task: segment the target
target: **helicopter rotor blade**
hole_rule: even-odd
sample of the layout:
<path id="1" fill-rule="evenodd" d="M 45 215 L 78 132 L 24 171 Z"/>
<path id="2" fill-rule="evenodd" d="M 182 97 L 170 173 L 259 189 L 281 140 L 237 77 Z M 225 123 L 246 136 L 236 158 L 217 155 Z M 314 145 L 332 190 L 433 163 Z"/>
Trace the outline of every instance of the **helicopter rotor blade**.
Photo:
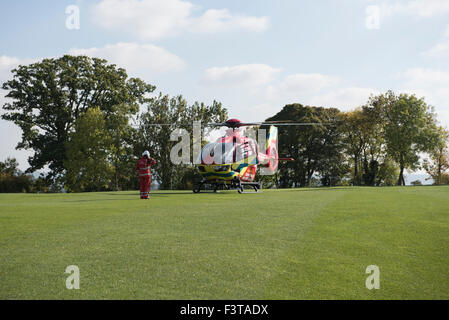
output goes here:
<path id="1" fill-rule="evenodd" d="M 206 123 L 208 124 L 203 124 L 206 126 L 227 126 L 226 123 Z"/>
<path id="2" fill-rule="evenodd" d="M 314 123 L 304 123 L 284 122 L 254 122 L 252 123 L 240 123 L 234 127 L 256 126 L 264 126 L 262 125 L 268 126 L 272 126 L 270 125 L 277 126 L 303 126 L 324 125 L 329 125 L 333 123 L 322 123 L 318 122 Z M 209 123 L 211 124 L 206 124 L 206 126 L 229 127 L 233 127 L 228 124 L 224 123 Z"/>
<path id="3" fill-rule="evenodd" d="M 167 126 L 172 126 L 176 124 L 165 124 L 151 123 L 149 124 L 144 124 L 143 127 L 150 127 Z M 132 124 L 131 126 L 137 128 L 142 126 L 138 124 Z"/>
<path id="4" fill-rule="evenodd" d="M 306 126 L 323 125 L 329 125 L 332 123 L 323 123 L 318 122 L 314 123 L 263 123 L 260 125 L 264 125 L 281 126 Z"/>
<path id="5" fill-rule="evenodd" d="M 240 126 L 258 126 L 264 124 L 261 122 L 254 122 L 250 123 L 241 123 Z"/>
<path id="6" fill-rule="evenodd" d="M 265 121 L 267 122 L 262 122 L 261 125 L 265 125 L 284 126 L 304 126 L 323 125 L 329 125 L 334 123 L 328 122 L 300 122 L 280 121 Z"/>
<path id="7" fill-rule="evenodd" d="M 258 122 L 242 123 L 238 123 L 234 125 L 230 125 L 229 123 L 211 123 L 203 124 L 203 126 L 218 127 L 224 127 L 237 128 L 249 126 L 304 126 L 327 125 L 331 125 L 335 123 L 310 122 L 306 123 L 307 122 L 293 122 L 273 121 L 269 121 L 267 122 Z M 176 125 L 175 123 L 169 124 L 171 123 L 150 123 L 143 126 L 171 126 Z M 132 125 L 137 127 L 139 125 Z"/>

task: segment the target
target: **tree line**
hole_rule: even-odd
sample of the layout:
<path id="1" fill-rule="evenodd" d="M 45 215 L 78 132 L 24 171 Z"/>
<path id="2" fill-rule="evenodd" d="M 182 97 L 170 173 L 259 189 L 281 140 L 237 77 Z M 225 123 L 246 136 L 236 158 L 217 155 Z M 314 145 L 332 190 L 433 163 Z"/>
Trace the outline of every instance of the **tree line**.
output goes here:
<path id="1" fill-rule="evenodd" d="M 2 88 L 7 91 L 8 102 L 3 105 L 2 119 L 11 121 L 22 129 L 22 139 L 17 145 L 16 149 L 30 149 L 35 152 L 28 160 L 30 167 L 24 172 L 29 174 L 44 169 L 48 174 L 39 178 L 44 180 L 46 190 L 58 191 L 63 190 L 71 192 L 139 189 L 135 168 L 136 161 L 144 149 L 150 150 L 152 156 L 158 160 L 155 170 L 155 178 L 162 188 L 185 188 L 189 186 L 185 176 L 193 175 L 193 169 L 185 166 L 173 166 L 169 160 L 170 149 L 176 143 L 169 140 L 171 131 L 177 128 L 191 129 L 192 121 L 221 122 L 227 119 L 227 111 L 220 102 L 214 101 L 211 106 L 196 102 L 190 106 L 182 96 L 154 95 L 156 87 L 137 78 L 129 78 L 125 70 L 102 59 L 80 56 L 66 55 L 60 58 L 47 59 L 28 65 L 21 65 L 12 71 L 12 79 L 3 83 Z M 164 126 L 151 126 L 155 123 L 168 124 Z M 30 190 L 17 187 L 17 191 Z"/>
<path id="2" fill-rule="evenodd" d="M 181 95 L 173 96 L 154 93 L 156 87 L 138 78 L 129 77 L 124 69 L 99 58 L 66 55 L 60 58 L 47 59 L 28 65 L 21 65 L 12 71 L 12 78 L 1 85 L 9 101 L 3 105 L 2 119 L 11 121 L 22 129 L 22 139 L 15 148 L 33 150 L 34 154 L 27 160 L 30 166 L 24 173 L 17 170 L 17 163 L 13 158 L 1 163 L 0 192 L 66 191 L 73 192 L 138 189 L 138 181 L 135 172 L 135 162 L 143 150 L 148 149 L 158 162 L 154 169 L 155 178 L 163 189 L 188 189 L 198 173 L 193 165 L 173 165 L 170 160 L 170 150 L 177 141 L 170 141 L 170 133 L 176 128 L 183 128 L 192 133 L 192 121 L 223 122 L 228 118 L 227 110 L 216 100 L 210 105 L 198 102 L 190 104 Z M 404 169 L 425 168 L 437 184 L 448 183 L 447 131 L 438 125 L 436 116 L 424 100 L 411 95 L 389 93 L 371 97 L 367 104 L 351 112 L 342 112 L 338 109 L 307 106 L 297 104 L 287 105 L 278 114 L 266 120 L 291 120 L 315 124 L 310 126 L 279 128 L 279 153 L 296 159 L 291 163 L 281 164 L 279 172 L 275 176 L 262 178 L 269 184 L 279 187 L 298 187 L 316 185 L 404 185 Z M 47 173 L 35 178 L 29 174 L 43 169 Z M 420 164 L 420 156 L 424 152 L 430 157 Z M 203 137 L 209 133 L 205 128 Z"/>
<path id="3" fill-rule="evenodd" d="M 279 174 L 268 180 L 280 187 L 300 187 L 316 185 L 330 186 L 343 185 L 372 186 L 405 185 L 404 173 L 406 169 L 415 170 L 422 168 L 429 174 L 436 184 L 449 184 L 448 139 L 448 131 L 438 124 L 438 120 L 432 107 L 426 104 L 425 100 L 414 95 L 399 94 L 389 91 L 385 93 L 370 97 L 366 104 L 349 112 L 342 112 L 337 109 L 305 106 L 298 104 L 287 105 L 278 114 L 266 120 L 292 120 L 296 122 L 311 123 L 314 125 L 279 127 L 279 152 L 283 156 L 296 158 L 296 162 L 280 164 Z M 421 163 L 421 156 L 425 156 L 425 160 Z"/>

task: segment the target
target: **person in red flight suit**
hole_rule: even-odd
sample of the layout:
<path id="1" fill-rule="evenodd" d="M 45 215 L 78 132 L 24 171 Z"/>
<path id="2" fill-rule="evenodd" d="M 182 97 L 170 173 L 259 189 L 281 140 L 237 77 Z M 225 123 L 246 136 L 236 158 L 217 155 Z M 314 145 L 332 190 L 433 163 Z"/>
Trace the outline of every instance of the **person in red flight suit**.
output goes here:
<path id="1" fill-rule="evenodd" d="M 151 182 L 151 177 L 150 166 L 156 164 L 156 161 L 150 157 L 149 151 L 144 151 L 141 158 L 138 161 L 136 165 L 136 170 L 140 180 L 140 199 L 149 199 L 150 188 Z"/>

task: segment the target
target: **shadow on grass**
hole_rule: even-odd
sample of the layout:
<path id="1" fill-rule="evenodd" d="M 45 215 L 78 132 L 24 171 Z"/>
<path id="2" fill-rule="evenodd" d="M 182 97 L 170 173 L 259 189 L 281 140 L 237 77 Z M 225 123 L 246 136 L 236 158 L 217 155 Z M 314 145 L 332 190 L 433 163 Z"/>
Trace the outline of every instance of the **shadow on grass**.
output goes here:
<path id="1" fill-rule="evenodd" d="M 359 188 L 357 187 L 319 187 L 313 188 L 305 187 L 303 188 L 292 188 L 272 189 L 264 189 L 267 190 L 273 190 L 292 191 L 299 191 L 303 192 L 318 191 L 335 191 L 348 190 L 348 188 Z"/>
<path id="2" fill-rule="evenodd" d="M 141 200 L 138 192 L 136 193 L 106 192 L 102 195 L 109 196 L 114 196 L 114 198 L 109 197 L 105 198 L 89 199 L 79 199 L 61 200 L 64 202 L 80 203 L 85 202 L 95 202 L 118 201 L 130 201 Z M 156 191 L 150 192 L 150 199 L 154 197 L 167 197 L 171 195 L 185 195 L 192 196 L 221 195 L 237 194 L 237 190 L 219 190 L 217 193 L 212 190 L 203 190 L 199 193 L 194 193 L 191 191 L 172 191 L 174 192 L 166 191 Z M 353 187 L 319 187 L 317 188 L 296 188 L 274 189 L 264 189 L 275 191 L 277 190 L 285 192 L 305 192 L 328 191 L 343 191 Z M 262 190 L 258 191 L 260 192 L 247 191 L 242 194 L 263 194 Z"/>
<path id="3" fill-rule="evenodd" d="M 191 191 L 182 192 L 177 192 L 161 191 L 163 192 L 153 191 L 155 192 L 150 192 L 150 197 L 152 196 L 165 195 L 197 195 Z M 211 190 L 209 191 L 201 191 L 200 194 L 221 194 L 232 193 L 232 190 L 228 191 L 229 190 L 223 191 L 214 192 Z M 106 194 L 109 195 L 124 197 L 134 196 L 134 194 L 127 194 L 111 193 Z M 139 193 L 136 193 L 135 196 L 139 197 Z"/>
<path id="4" fill-rule="evenodd" d="M 137 194 L 137 198 L 133 199 L 99 199 L 92 199 L 74 200 L 63 200 L 63 202 L 98 202 L 113 201 L 117 201 L 134 200 L 139 199 L 139 197 Z"/>
<path id="5" fill-rule="evenodd" d="M 149 193 L 151 194 L 149 195 L 164 194 L 193 194 L 193 192 L 162 192 L 154 191 Z M 120 194 L 122 193 L 107 193 L 107 195 L 118 196 L 122 197 L 135 196 L 133 195 L 139 196 L 139 192 L 135 192 L 137 193 Z"/>

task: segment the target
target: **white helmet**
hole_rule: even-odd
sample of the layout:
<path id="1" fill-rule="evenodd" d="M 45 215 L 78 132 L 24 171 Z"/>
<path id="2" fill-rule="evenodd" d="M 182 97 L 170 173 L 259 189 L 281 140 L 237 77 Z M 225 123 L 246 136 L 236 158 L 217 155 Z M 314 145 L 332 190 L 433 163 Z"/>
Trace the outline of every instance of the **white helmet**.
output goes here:
<path id="1" fill-rule="evenodd" d="M 145 150 L 142 154 L 142 156 L 145 156 L 150 157 L 150 155 L 149 151 Z"/>

